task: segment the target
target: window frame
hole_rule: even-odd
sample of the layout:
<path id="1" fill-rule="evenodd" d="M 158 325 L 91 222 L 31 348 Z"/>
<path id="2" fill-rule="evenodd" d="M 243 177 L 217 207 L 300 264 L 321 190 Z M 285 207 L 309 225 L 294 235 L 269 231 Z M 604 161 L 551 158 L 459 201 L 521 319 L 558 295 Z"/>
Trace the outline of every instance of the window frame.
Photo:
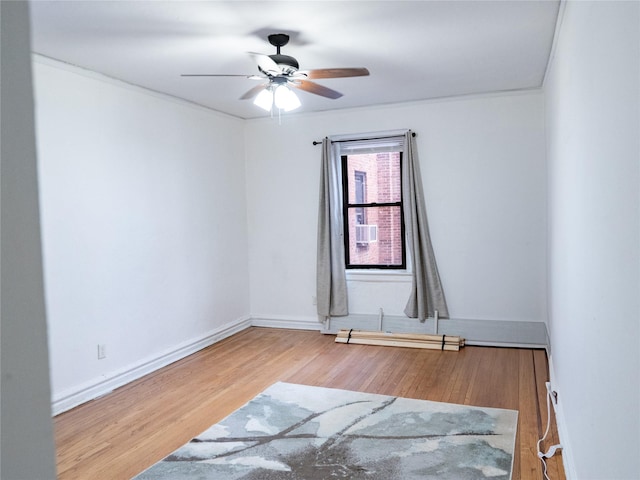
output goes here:
<path id="1" fill-rule="evenodd" d="M 346 270 L 381 270 L 406 271 L 407 267 L 407 246 L 404 216 L 404 189 L 402 188 L 403 168 L 403 163 L 404 152 L 401 150 L 395 150 L 399 155 L 400 183 L 400 200 L 397 202 L 389 202 L 349 203 L 348 156 L 360 155 L 358 153 L 340 154 L 342 185 L 341 184 L 342 196 L 343 236 L 345 253 L 345 266 Z M 400 207 L 400 215 L 401 264 L 388 265 L 382 264 L 352 264 L 350 260 L 349 214 L 349 209 L 353 209 L 362 208 L 364 213 L 366 208 L 379 208 L 382 207 Z"/>

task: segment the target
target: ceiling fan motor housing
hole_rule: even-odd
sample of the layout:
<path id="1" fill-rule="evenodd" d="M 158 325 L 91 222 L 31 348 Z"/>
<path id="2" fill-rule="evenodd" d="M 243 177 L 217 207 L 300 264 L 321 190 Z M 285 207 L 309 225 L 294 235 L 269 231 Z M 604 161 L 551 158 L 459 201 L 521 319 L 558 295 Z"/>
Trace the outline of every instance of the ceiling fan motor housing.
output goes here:
<path id="1" fill-rule="evenodd" d="M 268 55 L 275 63 L 281 66 L 285 66 L 290 67 L 295 70 L 299 70 L 299 63 L 294 57 L 286 55 L 280 54 Z"/>

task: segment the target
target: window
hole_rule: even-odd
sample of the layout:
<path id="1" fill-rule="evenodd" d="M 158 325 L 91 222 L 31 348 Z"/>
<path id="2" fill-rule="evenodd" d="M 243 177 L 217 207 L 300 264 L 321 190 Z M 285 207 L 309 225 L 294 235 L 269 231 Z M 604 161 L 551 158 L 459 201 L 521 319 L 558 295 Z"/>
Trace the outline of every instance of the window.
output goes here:
<path id="1" fill-rule="evenodd" d="M 398 151 L 369 152 L 367 153 L 355 153 L 341 156 L 343 196 L 343 213 L 346 268 L 405 269 L 406 265 L 405 235 L 402 208 L 402 191 L 401 186 L 402 152 Z"/>

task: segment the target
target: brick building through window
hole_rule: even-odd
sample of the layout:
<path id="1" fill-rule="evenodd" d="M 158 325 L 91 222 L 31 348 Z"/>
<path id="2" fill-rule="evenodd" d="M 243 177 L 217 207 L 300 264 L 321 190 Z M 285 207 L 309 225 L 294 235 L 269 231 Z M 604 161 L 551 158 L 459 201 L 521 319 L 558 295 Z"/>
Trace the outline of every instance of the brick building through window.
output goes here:
<path id="1" fill-rule="evenodd" d="M 405 268 L 404 226 L 402 215 L 401 166 L 402 156 L 401 151 L 346 155 L 342 156 L 345 246 L 346 264 L 347 268 Z"/>

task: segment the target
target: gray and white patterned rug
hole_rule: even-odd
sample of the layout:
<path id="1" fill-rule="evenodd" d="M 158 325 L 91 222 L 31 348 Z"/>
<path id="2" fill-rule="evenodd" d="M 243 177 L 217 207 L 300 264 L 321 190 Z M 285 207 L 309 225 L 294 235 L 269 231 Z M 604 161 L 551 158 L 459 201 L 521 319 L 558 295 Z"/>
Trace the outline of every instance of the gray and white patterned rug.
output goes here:
<path id="1" fill-rule="evenodd" d="M 244 406 L 135 478 L 139 480 L 159 479 L 290 480 L 363 479 L 371 480 L 416 479 L 461 480 L 478 479 L 509 480 L 511 476 L 518 411 L 475 407 L 277 382 Z"/>

